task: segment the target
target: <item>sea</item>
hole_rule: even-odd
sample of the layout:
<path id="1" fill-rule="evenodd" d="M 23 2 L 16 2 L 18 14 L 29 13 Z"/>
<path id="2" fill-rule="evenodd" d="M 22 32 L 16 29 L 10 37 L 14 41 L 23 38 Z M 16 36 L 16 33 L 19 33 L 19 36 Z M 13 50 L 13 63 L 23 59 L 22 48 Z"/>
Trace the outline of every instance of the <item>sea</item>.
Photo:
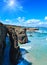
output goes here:
<path id="1" fill-rule="evenodd" d="M 17 64 L 20 65 L 47 65 L 47 28 L 43 27 L 40 27 L 39 30 L 38 30 L 34 32 L 33 32 L 29 31 L 31 32 L 26 32 L 28 37 L 28 43 L 24 44 L 20 45 L 22 44 L 19 44 L 22 55 L 22 60 L 19 60 L 21 61 Z M 10 44 L 9 39 L 10 38 L 6 37 L 6 46 L 5 50 L 4 57 L 3 65 L 10 65 L 9 56 Z"/>

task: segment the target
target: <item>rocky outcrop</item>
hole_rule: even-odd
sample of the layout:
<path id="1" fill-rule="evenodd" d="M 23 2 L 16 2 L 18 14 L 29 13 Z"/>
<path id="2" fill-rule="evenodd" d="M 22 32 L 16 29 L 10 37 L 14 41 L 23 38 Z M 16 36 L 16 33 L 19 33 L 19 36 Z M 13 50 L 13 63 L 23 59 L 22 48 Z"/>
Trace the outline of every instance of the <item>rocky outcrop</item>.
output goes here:
<path id="1" fill-rule="evenodd" d="M 38 28 L 26 28 L 26 31 L 30 32 L 34 32 L 40 29 Z"/>
<path id="2" fill-rule="evenodd" d="M 26 29 L 24 28 L 18 28 L 20 29 L 16 30 L 18 38 L 19 43 L 24 44 L 28 42 L 27 34 L 26 33 Z"/>
<path id="3" fill-rule="evenodd" d="M 10 30 L 11 28 L 15 29 L 15 31 L 18 37 L 18 42 L 22 44 L 24 44 L 28 42 L 28 40 L 26 32 L 27 29 L 20 26 L 16 26 L 11 25 L 7 26 Z"/>
<path id="4" fill-rule="evenodd" d="M 1 60 L 3 57 L 3 55 L 6 44 L 5 42 L 6 38 L 8 32 L 11 44 L 10 42 L 11 45 L 10 52 L 10 60 L 12 64 L 13 65 L 17 65 L 19 58 L 20 60 L 21 54 L 20 49 L 18 45 L 18 38 L 14 28 L 10 28 L 12 27 L 8 28 L 4 25 L 1 23 L 0 24 L 0 65 L 1 65 L 1 61 L 3 60 Z"/>
<path id="5" fill-rule="evenodd" d="M 21 58 L 21 54 L 20 49 L 18 45 L 18 38 L 14 28 L 10 27 L 12 28 L 9 28 L 9 36 L 11 44 L 10 51 L 10 60 L 12 64 L 13 65 L 17 65 L 20 58 Z"/>
<path id="6" fill-rule="evenodd" d="M 7 29 L 1 22 L 0 25 L 0 61 L 1 59 L 0 63 L 0 65 L 3 57 L 4 50 L 6 45 L 5 41 L 7 33 Z"/>
<path id="7" fill-rule="evenodd" d="M 28 39 L 26 33 L 26 29 L 24 28 L 20 28 L 18 27 L 17 29 L 12 27 L 6 27 L 4 24 L 0 23 L 0 61 L 3 57 L 3 55 L 6 45 L 5 41 L 6 43 L 5 39 L 6 40 L 7 33 L 10 39 L 10 45 L 11 43 L 10 51 L 10 55 L 9 53 L 11 62 L 13 65 L 17 65 L 18 62 L 21 57 L 21 54 L 20 49 L 18 45 L 18 42 L 22 44 L 24 44 L 28 42 Z M 1 65 L 1 61 L 0 64 Z"/>

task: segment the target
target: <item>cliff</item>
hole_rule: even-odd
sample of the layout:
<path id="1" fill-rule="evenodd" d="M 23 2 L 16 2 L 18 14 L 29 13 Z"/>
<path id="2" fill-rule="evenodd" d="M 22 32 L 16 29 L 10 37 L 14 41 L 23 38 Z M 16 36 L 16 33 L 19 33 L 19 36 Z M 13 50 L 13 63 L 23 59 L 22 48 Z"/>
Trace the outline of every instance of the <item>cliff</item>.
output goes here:
<path id="1" fill-rule="evenodd" d="M 4 53 L 6 45 L 6 39 L 7 33 L 9 35 L 11 47 L 10 48 L 9 57 L 10 55 L 10 60 L 12 64 L 13 65 L 17 65 L 18 61 L 21 57 L 21 54 L 20 49 L 18 45 L 18 37 L 14 29 L 12 28 L 7 28 L 4 24 L 0 23 L 0 65 L 2 65 Z"/>
<path id="2" fill-rule="evenodd" d="M 28 38 L 26 32 L 27 31 L 34 31 L 39 29 L 35 28 L 27 28 L 19 26 L 9 25 L 5 25 L 1 23 L 0 24 L 0 65 L 1 65 L 1 64 L 3 58 L 4 52 L 6 46 L 6 42 L 5 42 L 7 34 L 9 37 L 11 46 L 10 49 L 10 53 L 9 51 L 10 55 L 10 58 L 12 65 L 16 65 L 17 64 L 19 59 L 21 58 L 21 54 L 20 49 L 18 45 L 18 42 L 22 44 L 24 44 L 28 42 Z"/>

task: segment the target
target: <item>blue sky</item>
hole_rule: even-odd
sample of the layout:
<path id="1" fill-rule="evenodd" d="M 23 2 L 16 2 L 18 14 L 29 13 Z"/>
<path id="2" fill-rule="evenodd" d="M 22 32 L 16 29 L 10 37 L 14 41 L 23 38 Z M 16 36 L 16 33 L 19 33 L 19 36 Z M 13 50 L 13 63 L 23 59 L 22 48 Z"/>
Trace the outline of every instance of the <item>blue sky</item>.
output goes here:
<path id="1" fill-rule="evenodd" d="M 31 26 L 33 26 L 31 27 L 36 26 L 47 26 L 47 0 L 0 0 L 0 21 L 6 24 L 11 24 L 15 25 L 28 26 L 26 25 Z"/>

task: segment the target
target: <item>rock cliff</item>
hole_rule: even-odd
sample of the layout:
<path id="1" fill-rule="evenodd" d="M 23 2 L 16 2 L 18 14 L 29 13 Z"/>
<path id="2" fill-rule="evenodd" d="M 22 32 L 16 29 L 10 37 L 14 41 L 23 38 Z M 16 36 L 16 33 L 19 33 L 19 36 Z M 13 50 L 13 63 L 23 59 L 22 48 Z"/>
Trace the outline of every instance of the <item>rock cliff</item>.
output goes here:
<path id="1" fill-rule="evenodd" d="M 0 65 L 1 65 L 1 63 L 3 59 L 3 54 L 6 46 L 6 42 L 5 44 L 6 40 L 5 42 L 7 34 L 9 34 L 10 41 L 11 43 L 10 42 L 11 45 L 9 54 L 10 52 L 9 56 L 10 54 L 10 60 L 13 65 L 16 65 L 17 64 L 19 59 L 20 59 L 21 55 L 20 49 L 18 45 L 18 38 L 16 33 L 14 29 L 15 28 L 8 28 L 4 25 L 1 23 L 0 24 Z"/>
<path id="2" fill-rule="evenodd" d="M 1 22 L 0 24 L 0 61 L 1 59 L 0 64 L 1 64 L 2 59 L 4 51 L 6 45 L 5 41 L 7 33 L 7 29 Z"/>
<path id="3" fill-rule="evenodd" d="M 19 29 L 17 33 L 18 37 L 18 39 L 19 43 L 24 44 L 28 42 L 27 34 L 26 33 L 26 29 L 24 28 L 20 29 Z"/>

